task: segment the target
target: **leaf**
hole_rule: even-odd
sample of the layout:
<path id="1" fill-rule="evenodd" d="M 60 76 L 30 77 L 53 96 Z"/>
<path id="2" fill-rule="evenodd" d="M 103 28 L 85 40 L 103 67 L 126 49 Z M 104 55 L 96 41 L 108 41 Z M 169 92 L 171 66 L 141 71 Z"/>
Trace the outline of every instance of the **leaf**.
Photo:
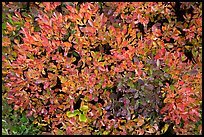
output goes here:
<path id="1" fill-rule="evenodd" d="M 126 119 L 129 120 L 131 119 L 131 114 L 129 112 L 126 116 Z"/>
<path id="2" fill-rule="evenodd" d="M 47 124 L 44 124 L 38 123 L 38 126 L 47 126 Z"/>
<path id="3" fill-rule="evenodd" d="M 133 93 L 137 92 L 137 90 L 132 88 L 128 91 L 131 93 Z"/>
<path id="4" fill-rule="evenodd" d="M 139 63 L 139 61 L 137 57 L 134 57 L 133 59 L 134 63 Z"/>
<path id="5" fill-rule="evenodd" d="M 72 44 L 68 42 L 64 42 L 63 45 L 66 47 L 70 48 L 72 45 Z"/>
<path id="6" fill-rule="evenodd" d="M 6 29 L 6 23 L 2 23 L 2 30 Z"/>
<path id="7" fill-rule="evenodd" d="M 144 81 L 140 79 L 138 79 L 138 81 L 142 86 L 144 83 Z"/>
<path id="8" fill-rule="evenodd" d="M 66 8 L 72 13 L 77 13 L 77 10 L 71 6 L 67 5 Z"/>
<path id="9" fill-rule="evenodd" d="M 175 46 L 171 43 L 166 43 L 166 46 L 169 48 L 173 48 Z"/>
<path id="10" fill-rule="evenodd" d="M 199 74 L 198 73 L 198 71 L 194 69 L 195 70 L 192 70 L 191 69 L 190 74 L 195 75 Z"/>
<path id="11" fill-rule="evenodd" d="M 174 90 L 175 89 L 173 85 L 170 85 L 170 88 L 173 92 Z"/>
<path id="12" fill-rule="evenodd" d="M 103 135 L 109 135 L 110 133 L 110 131 L 105 131 L 104 130 Z"/>
<path id="13" fill-rule="evenodd" d="M 23 125 L 20 127 L 22 132 L 23 131 L 27 128 L 25 127 L 27 126 Z"/>
<path id="14" fill-rule="evenodd" d="M 111 104 L 108 104 L 105 108 L 105 110 L 109 110 L 111 108 Z"/>
<path id="15" fill-rule="evenodd" d="M 6 36 L 2 38 L 2 46 L 6 47 L 10 45 L 11 43 L 10 38 Z"/>
<path id="16" fill-rule="evenodd" d="M 134 83 L 131 81 L 127 83 L 128 86 L 132 88 L 134 88 Z"/>
<path id="17" fill-rule="evenodd" d="M 135 99 L 139 97 L 139 93 L 137 91 L 134 96 Z"/>
<path id="18" fill-rule="evenodd" d="M 154 88 L 155 87 L 151 84 L 148 84 L 147 87 L 147 89 L 152 91 Z"/>
<path id="19" fill-rule="evenodd" d="M 62 83 L 66 83 L 67 82 L 67 78 L 62 76 L 58 76 L 61 82 Z"/>
<path id="20" fill-rule="evenodd" d="M 162 134 L 166 132 L 169 126 L 169 124 L 165 124 L 163 128 L 162 127 L 161 132 Z"/>
<path id="21" fill-rule="evenodd" d="M 70 117 L 73 117 L 80 114 L 80 111 L 78 110 L 74 110 L 73 114 L 70 110 L 69 112 L 68 110 L 67 115 L 70 119 Z"/>
<path id="22" fill-rule="evenodd" d="M 88 109 L 88 106 L 87 105 L 83 105 L 80 109 L 82 111 L 84 111 Z"/>
<path id="23" fill-rule="evenodd" d="M 79 57 L 79 54 L 77 52 L 73 51 L 72 53 L 75 57 Z"/>
<path id="24" fill-rule="evenodd" d="M 115 99 L 117 98 L 117 95 L 115 93 L 111 93 L 110 96 L 110 98 Z"/>
<path id="25" fill-rule="evenodd" d="M 27 121 L 26 117 L 23 117 L 19 120 L 23 123 L 26 123 Z"/>
<path id="26" fill-rule="evenodd" d="M 139 118 L 137 123 L 137 127 L 138 125 L 139 127 L 143 125 L 144 123 L 144 119 Z"/>
<path id="27" fill-rule="evenodd" d="M 157 60 L 157 66 L 159 67 L 160 66 L 160 62 L 158 58 Z"/>
<path id="28" fill-rule="evenodd" d="M 85 115 L 84 114 L 80 114 L 79 116 L 79 120 L 85 122 L 87 121 L 87 119 Z"/>

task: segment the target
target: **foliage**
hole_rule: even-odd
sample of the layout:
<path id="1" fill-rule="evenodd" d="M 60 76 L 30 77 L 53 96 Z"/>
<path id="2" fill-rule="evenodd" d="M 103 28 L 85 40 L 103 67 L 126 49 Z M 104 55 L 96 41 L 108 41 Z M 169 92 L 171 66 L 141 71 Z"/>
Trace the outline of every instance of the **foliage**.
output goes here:
<path id="1" fill-rule="evenodd" d="M 29 7 L 29 11 L 26 15 L 25 12 L 16 10 L 9 14 L 3 14 L 5 19 L 3 24 L 2 73 L 4 84 L 6 98 L 9 104 L 14 104 L 13 109 L 25 113 L 27 117 L 34 117 L 33 124 L 40 126 L 42 131 L 54 134 L 94 134 L 98 135 L 105 134 L 138 134 L 142 135 L 154 134 L 158 135 L 168 132 L 169 127 L 178 134 L 202 134 L 201 111 L 202 98 L 201 91 L 202 61 L 201 57 L 202 49 L 202 3 L 196 2 L 188 2 L 184 3 L 176 2 L 76 2 L 32 2 L 33 6 Z M 3 3 L 6 10 L 10 9 L 16 3 Z"/>
<path id="2" fill-rule="evenodd" d="M 12 107 L 8 105 L 6 101 L 3 98 L 2 101 L 2 105 L 3 103 L 2 110 L 2 135 L 30 135 L 39 134 L 40 132 L 39 128 L 35 127 L 31 124 L 33 119 L 31 118 L 27 118 L 25 115 L 15 111 L 13 111 Z"/>

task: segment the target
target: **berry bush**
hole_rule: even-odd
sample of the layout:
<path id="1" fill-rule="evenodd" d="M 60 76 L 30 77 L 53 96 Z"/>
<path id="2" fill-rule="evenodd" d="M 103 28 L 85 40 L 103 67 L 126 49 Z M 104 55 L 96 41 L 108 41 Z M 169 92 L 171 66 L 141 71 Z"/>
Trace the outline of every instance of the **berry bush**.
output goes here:
<path id="1" fill-rule="evenodd" d="M 23 113 L 28 117 L 34 117 L 32 124 L 36 126 L 40 126 L 42 131 L 54 134 L 66 134 L 121 135 L 125 134 L 138 135 L 183 134 L 202 134 L 202 90 L 201 86 L 202 70 L 202 2 L 196 2 L 30 2 L 22 4 L 20 8 L 16 8 L 17 2 L 3 2 L 2 45 L 2 76 L 4 92 L 2 93 L 14 110 Z"/>

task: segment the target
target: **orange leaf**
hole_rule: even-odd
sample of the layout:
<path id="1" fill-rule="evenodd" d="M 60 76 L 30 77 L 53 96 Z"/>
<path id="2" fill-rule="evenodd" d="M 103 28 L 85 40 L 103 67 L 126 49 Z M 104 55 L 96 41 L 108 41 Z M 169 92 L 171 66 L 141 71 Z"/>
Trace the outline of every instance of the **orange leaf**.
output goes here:
<path id="1" fill-rule="evenodd" d="M 17 29 L 11 25 L 7 22 L 6 21 L 6 26 L 9 32 L 10 31 L 15 31 Z"/>
<path id="2" fill-rule="evenodd" d="M 137 126 L 142 126 L 144 124 L 144 120 L 143 117 L 141 117 L 138 119 Z"/>
<path id="3" fill-rule="evenodd" d="M 65 47 L 69 47 L 69 49 L 72 45 L 72 44 L 68 42 L 64 42 L 63 44 Z"/>
<path id="4" fill-rule="evenodd" d="M 119 34 L 116 38 L 116 39 L 118 46 L 121 42 L 121 35 Z"/>
<path id="5" fill-rule="evenodd" d="M 11 44 L 10 39 L 6 36 L 2 38 L 2 46 L 6 47 L 10 45 Z"/>

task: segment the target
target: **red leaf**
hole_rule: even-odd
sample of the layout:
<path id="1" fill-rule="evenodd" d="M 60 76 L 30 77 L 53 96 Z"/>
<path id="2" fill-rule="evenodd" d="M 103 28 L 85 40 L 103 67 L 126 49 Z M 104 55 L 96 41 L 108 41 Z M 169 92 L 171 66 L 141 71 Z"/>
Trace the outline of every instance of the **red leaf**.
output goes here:
<path id="1" fill-rule="evenodd" d="M 14 16 L 12 18 L 13 21 L 18 21 L 20 19 Z"/>
<path id="2" fill-rule="evenodd" d="M 32 116 L 33 112 L 34 111 L 30 111 L 25 115 L 28 117 Z"/>
<path id="3" fill-rule="evenodd" d="M 180 124 L 180 120 L 177 116 L 175 123 L 176 121 L 176 125 Z"/>
<path id="4" fill-rule="evenodd" d="M 196 100 L 190 97 L 187 97 L 187 101 L 190 103 L 192 103 Z"/>
<path id="5" fill-rule="evenodd" d="M 179 83 L 178 81 L 179 85 L 183 85 L 184 83 L 184 81 L 179 81 Z"/>
<path id="6" fill-rule="evenodd" d="M 197 121 L 193 116 L 189 116 L 190 119 L 195 122 Z"/>
<path id="7" fill-rule="evenodd" d="M 91 101 L 92 99 L 92 94 L 89 94 L 88 97 Z"/>
<path id="8" fill-rule="evenodd" d="M 49 82 L 45 82 L 43 88 L 45 89 L 49 86 Z"/>
<path id="9" fill-rule="evenodd" d="M 17 110 L 19 109 L 19 106 L 18 105 L 14 105 L 14 108 L 12 109 Z"/>
<path id="10" fill-rule="evenodd" d="M 71 6 L 67 5 L 66 8 L 72 13 L 77 13 L 77 10 Z"/>
<path id="11" fill-rule="evenodd" d="M 201 117 L 201 115 L 197 110 L 193 109 L 192 108 L 192 113 L 196 115 L 197 117 Z"/>
<path id="12" fill-rule="evenodd" d="M 21 19 L 21 15 L 20 12 L 14 11 L 16 12 L 14 12 L 16 16 L 20 19 Z"/>
<path id="13" fill-rule="evenodd" d="M 43 2 L 43 4 L 45 7 L 45 11 L 47 11 L 51 10 L 51 7 L 50 2 Z"/>
<path id="14" fill-rule="evenodd" d="M 95 103 L 96 102 L 98 102 L 98 97 L 96 95 L 94 98 Z"/>
<path id="15" fill-rule="evenodd" d="M 99 66 L 99 70 L 104 71 L 106 71 L 105 67 L 101 66 Z"/>

